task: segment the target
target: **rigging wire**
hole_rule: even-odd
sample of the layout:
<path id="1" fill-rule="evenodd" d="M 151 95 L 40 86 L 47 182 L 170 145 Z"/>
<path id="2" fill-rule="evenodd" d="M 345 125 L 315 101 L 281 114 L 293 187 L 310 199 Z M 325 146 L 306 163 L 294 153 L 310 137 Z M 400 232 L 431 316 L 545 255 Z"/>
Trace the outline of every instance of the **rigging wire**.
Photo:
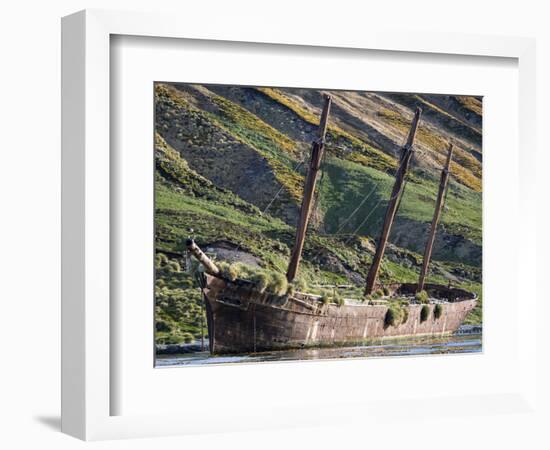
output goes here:
<path id="1" fill-rule="evenodd" d="M 262 216 L 265 215 L 268 210 L 284 189 L 285 185 L 283 184 L 277 192 L 272 198 L 262 212 L 261 211 Z M 294 167 L 293 171 L 295 172 L 304 164 L 306 157 L 302 157 L 304 158 Z M 235 252 L 239 251 L 241 248 L 241 243 L 239 243 L 235 250 Z"/>
<path id="2" fill-rule="evenodd" d="M 350 237 L 345 241 L 345 244 L 349 243 L 353 237 L 355 237 L 360 229 L 366 222 L 378 207 L 384 201 L 381 198 L 372 209 L 370 213 L 366 216 L 360 224 L 354 231 Z M 407 184 L 407 179 L 405 179 L 405 182 L 401 190 L 387 200 L 389 202 L 400 196 L 399 203 L 400 203 Z M 401 159 L 399 167 L 397 168 L 397 172 L 401 169 L 404 163 L 404 159 Z M 413 157 L 414 155 L 414 149 L 413 151 Z M 398 207 L 399 209 L 399 204 Z"/>
<path id="3" fill-rule="evenodd" d="M 367 215 L 355 229 L 353 232 L 344 243 L 346 245 L 355 237 L 361 228 L 367 221 L 381 204 L 384 200 L 380 198 L 375 205 Z M 403 193 L 406 186 L 406 183 L 401 190 L 395 196 L 391 197 L 388 201 L 392 200 Z M 316 257 L 320 255 L 323 250 L 319 249 L 316 253 L 312 255 L 311 259 L 315 259 Z M 402 158 L 396 170 L 397 173 L 402 168 L 404 161 Z M 367 197 L 371 196 L 372 191 L 366 196 Z M 373 189 L 379 186 L 378 182 Z M 332 233 L 331 236 L 335 236 Z"/>
<path id="4" fill-rule="evenodd" d="M 270 201 L 263 211 L 262 210 L 262 214 L 263 216 L 272 205 L 273 203 L 278 197 L 283 190 L 284 190 L 285 186 L 283 183 L 280 188 Z M 305 162 L 305 158 L 298 162 L 298 163 L 293 170 L 295 172 L 298 170 L 301 165 Z"/>
<path id="5" fill-rule="evenodd" d="M 340 226 L 336 232 L 331 235 L 339 235 L 340 231 L 342 231 L 347 223 L 348 223 L 351 219 L 359 210 L 363 205 L 370 197 L 374 192 L 378 186 L 375 182 L 374 185 L 370 192 L 363 199 L 360 203 L 355 209 L 346 219 Z"/>
<path id="6" fill-rule="evenodd" d="M 339 227 L 336 233 L 331 233 L 330 236 L 339 236 L 340 233 L 349 222 L 366 202 L 374 192 L 380 185 L 379 182 L 374 184 L 374 185 L 370 192 L 364 197 L 360 203 L 350 214 Z M 313 207 L 310 213 L 310 217 L 317 211 L 319 204 L 319 195 L 324 185 L 326 160 L 328 152 L 329 151 L 325 150 L 321 163 L 322 170 L 320 179 L 315 194 L 315 198 Z M 353 237 L 355 237 L 361 228 L 377 209 L 384 200 L 380 199 L 367 215 L 355 229 L 345 242 L 346 245 Z M 284 189 L 284 185 L 283 184 L 267 205 L 262 212 L 262 215 L 266 213 Z M 406 179 L 402 189 L 395 196 L 390 198 L 388 201 L 392 200 L 398 195 L 400 194 L 399 205 L 401 202 L 407 181 Z M 305 161 L 306 157 L 299 161 L 294 169 L 295 173 Z M 402 158 L 395 172 L 400 170 L 404 162 Z M 404 148 L 406 137 L 405 135 L 402 142 L 401 148 Z M 313 258 L 317 257 L 322 251 L 319 251 L 311 257 Z M 241 244 L 239 244 L 236 251 L 237 251 L 241 248 Z M 310 221 L 308 229 L 312 225 Z M 341 234 L 345 235 L 349 234 Z"/>

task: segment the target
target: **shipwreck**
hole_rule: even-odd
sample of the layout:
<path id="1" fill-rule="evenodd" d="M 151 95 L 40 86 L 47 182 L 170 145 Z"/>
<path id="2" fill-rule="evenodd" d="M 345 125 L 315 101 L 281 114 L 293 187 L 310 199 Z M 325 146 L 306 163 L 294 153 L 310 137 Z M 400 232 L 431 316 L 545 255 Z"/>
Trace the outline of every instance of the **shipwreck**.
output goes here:
<path id="1" fill-rule="evenodd" d="M 446 162 L 442 170 L 434 214 L 425 250 L 422 267 L 418 283 L 398 283 L 379 285 L 378 275 L 392 226 L 404 189 L 406 177 L 414 151 L 414 142 L 422 111 L 417 107 L 412 121 L 406 142 L 402 147 L 392 192 L 388 202 L 382 230 L 366 280 L 365 297 L 383 288 L 385 298 L 401 300 L 399 304 L 400 316 L 396 317 L 395 311 L 387 301 L 376 302 L 346 299 L 340 304 L 324 303 L 320 296 L 304 292 L 291 292 L 281 295 L 259 290 L 251 281 L 243 279 L 232 280 L 225 277 L 215 263 L 190 239 L 186 242 L 187 251 L 203 265 L 204 273 L 201 277 L 201 287 L 205 300 L 208 334 L 211 354 L 244 353 L 308 347 L 341 346 L 360 344 L 376 339 L 412 336 L 453 334 L 460 327 L 469 312 L 477 305 L 477 295 L 471 292 L 451 286 L 426 283 L 431 253 L 448 183 L 453 147 L 449 145 Z M 325 96 L 317 139 L 313 142 L 295 238 L 286 276 L 289 283 L 295 279 L 299 267 L 312 207 L 312 201 L 323 156 L 332 98 Z M 423 294 L 423 301 L 417 301 L 419 292 Z"/>

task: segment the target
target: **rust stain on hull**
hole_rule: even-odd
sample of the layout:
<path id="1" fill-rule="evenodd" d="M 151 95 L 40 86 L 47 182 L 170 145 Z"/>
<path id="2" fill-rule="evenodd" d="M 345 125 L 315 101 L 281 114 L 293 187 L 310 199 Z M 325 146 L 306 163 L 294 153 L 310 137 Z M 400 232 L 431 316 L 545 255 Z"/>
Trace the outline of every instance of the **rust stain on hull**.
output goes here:
<path id="1" fill-rule="evenodd" d="M 386 337 L 449 334 L 457 330 L 469 312 L 475 307 L 477 300 L 475 295 L 459 289 L 451 289 L 437 285 L 426 285 L 426 290 L 431 290 L 443 298 L 448 298 L 450 302 L 444 304 L 441 316 L 436 319 L 434 313 L 435 304 L 427 305 L 430 310 L 427 320 L 421 322 L 420 313 L 423 305 L 413 304 L 408 306 L 408 317 L 405 322 L 396 326 L 385 326 L 385 318 L 388 307 L 383 305 L 349 304 L 340 306 L 320 303 L 316 297 L 298 293 L 293 295 L 279 296 L 254 290 L 249 283 L 239 280 L 233 282 L 208 275 L 205 291 L 207 302 L 207 316 L 211 352 L 215 354 L 234 353 L 243 353 L 318 346 L 348 345 Z M 403 294 L 414 293 L 415 285 L 393 285 L 394 290 Z"/>

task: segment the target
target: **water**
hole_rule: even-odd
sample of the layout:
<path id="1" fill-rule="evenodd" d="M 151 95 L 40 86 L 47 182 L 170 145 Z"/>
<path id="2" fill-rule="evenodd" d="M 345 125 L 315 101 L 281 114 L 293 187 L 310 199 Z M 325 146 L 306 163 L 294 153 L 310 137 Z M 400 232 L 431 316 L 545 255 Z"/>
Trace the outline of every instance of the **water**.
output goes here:
<path id="1" fill-rule="evenodd" d="M 365 358 L 397 356 L 408 356 L 446 354 L 474 353 L 482 351 L 482 339 L 481 334 L 456 334 L 451 336 L 437 337 L 419 337 L 394 339 L 368 345 L 349 347 L 315 348 L 266 352 L 252 354 L 238 355 L 212 356 L 207 352 L 200 352 L 182 355 L 165 355 L 157 356 L 156 367 L 174 367 L 194 365 L 202 365 L 236 363 L 248 363 L 272 361 L 321 360 L 361 357 Z"/>

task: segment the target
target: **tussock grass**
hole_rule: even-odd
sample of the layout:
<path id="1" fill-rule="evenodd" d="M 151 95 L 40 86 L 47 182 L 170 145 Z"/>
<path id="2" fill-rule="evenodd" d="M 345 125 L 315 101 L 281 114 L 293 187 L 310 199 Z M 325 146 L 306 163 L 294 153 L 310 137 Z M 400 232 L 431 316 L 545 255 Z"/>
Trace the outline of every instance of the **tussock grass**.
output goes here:
<path id="1" fill-rule="evenodd" d="M 385 327 L 393 326 L 397 326 L 403 324 L 407 321 L 409 316 L 408 309 L 408 303 L 397 300 L 389 303 L 388 308 L 385 315 L 384 322 Z"/>
<path id="2" fill-rule="evenodd" d="M 294 286 L 295 291 L 302 292 L 307 292 L 308 290 L 308 285 L 307 281 L 303 278 L 301 277 L 297 277 L 292 283 L 293 288 Z"/>
<path id="3" fill-rule="evenodd" d="M 434 317 L 435 319 L 439 319 L 442 316 L 443 312 L 443 306 L 440 304 L 436 304 L 434 308 Z"/>
<path id="4" fill-rule="evenodd" d="M 176 265 L 181 266 L 180 260 L 167 257 L 163 252 L 156 252 L 155 309 L 155 339 L 158 344 L 171 343 L 189 343 L 201 336 L 201 320 L 204 325 L 206 321 L 201 304 L 202 300 L 200 292 L 195 286 L 193 276 L 182 271 L 176 272 L 172 270 Z"/>
<path id="5" fill-rule="evenodd" d="M 430 309 L 428 305 L 423 305 L 420 312 L 420 322 L 424 322 L 428 319 L 430 311 Z"/>
<path id="6" fill-rule="evenodd" d="M 278 295 L 283 295 L 287 293 L 288 289 L 288 284 L 285 275 L 279 272 L 262 268 L 256 267 L 239 262 L 231 264 L 223 261 L 217 263 L 219 269 L 223 277 L 233 281 L 237 279 L 241 279 L 250 281 L 254 284 L 256 289 L 261 292 L 269 292 Z"/>
<path id="7" fill-rule="evenodd" d="M 324 305 L 331 303 L 335 304 L 339 306 L 343 306 L 346 302 L 337 289 L 321 289 L 321 295 L 320 300 Z"/>
<path id="8" fill-rule="evenodd" d="M 423 304 L 427 304 L 429 301 L 428 293 L 424 290 L 421 291 L 416 293 L 415 296 L 415 300 L 420 303 Z"/>

